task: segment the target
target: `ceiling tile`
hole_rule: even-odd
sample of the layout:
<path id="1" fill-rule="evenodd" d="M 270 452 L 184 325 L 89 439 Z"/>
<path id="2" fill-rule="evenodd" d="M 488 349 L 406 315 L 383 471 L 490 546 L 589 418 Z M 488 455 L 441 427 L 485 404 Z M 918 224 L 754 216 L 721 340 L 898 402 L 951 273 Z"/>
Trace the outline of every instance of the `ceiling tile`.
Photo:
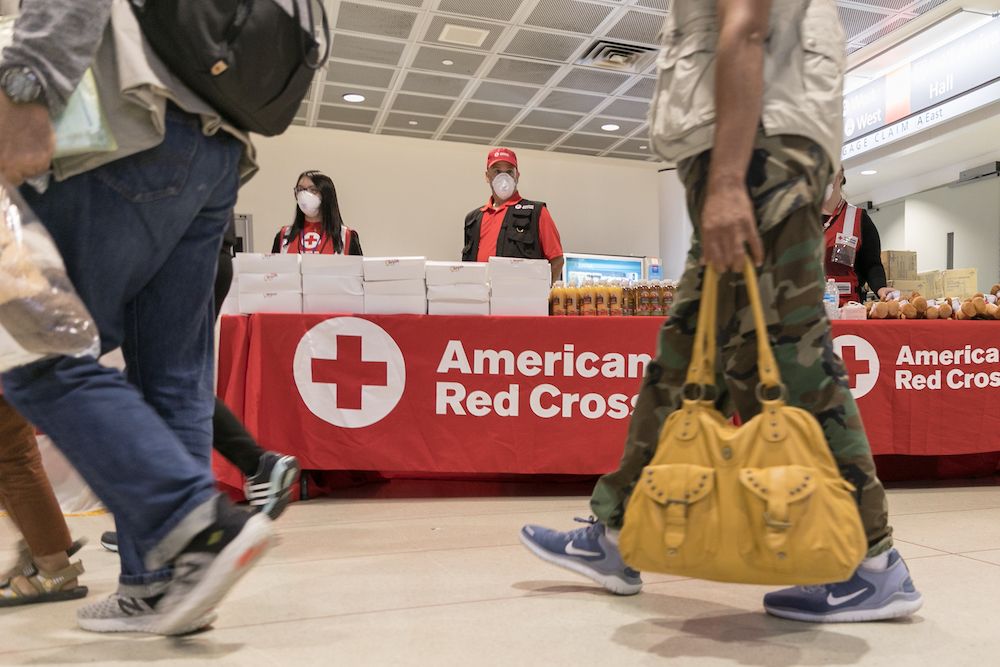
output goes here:
<path id="1" fill-rule="evenodd" d="M 379 0 L 391 4 L 403 5 L 409 7 L 420 8 L 424 4 L 424 0 Z"/>
<path id="2" fill-rule="evenodd" d="M 549 28 L 586 34 L 592 34 L 603 21 L 614 11 L 613 7 L 587 2 L 580 2 L 576 0 L 540 0 L 535 8 L 524 22 L 527 25 Z"/>
<path id="3" fill-rule="evenodd" d="M 337 33 L 333 39 L 330 52 L 331 57 L 358 61 L 366 63 L 398 66 L 406 44 L 401 42 L 371 39 L 359 36 Z"/>
<path id="4" fill-rule="evenodd" d="M 654 95 L 657 81 L 655 78 L 642 78 L 635 83 L 621 94 L 627 96 L 641 98 L 648 100 L 652 100 Z"/>
<path id="5" fill-rule="evenodd" d="M 332 83 L 353 84 L 379 88 L 388 88 L 392 80 L 395 71 L 391 69 L 351 64 L 331 60 L 328 64 L 327 81 Z"/>
<path id="6" fill-rule="evenodd" d="M 664 15 L 630 10 L 609 30 L 604 34 L 608 38 L 640 43 L 646 45 L 658 45 L 658 35 L 664 21 Z"/>
<path id="7" fill-rule="evenodd" d="M 483 81 L 472 95 L 473 99 L 521 105 L 526 105 L 535 95 L 539 89 L 507 84 Z"/>
<path id="8" fill-rule="evenodd" d="M 502 21 L 509 21 L 521 6 L 523 0 L 441 0 L 437 11 Z"/>
<path id="9" fill-rule="evenodd" d="M 371 128 L 368 126 L 361 126 L 330 122 L 321 121 L 317 121 L 316 126 L 319 127 L 329 129 L 337 129 L 356 132 L 369 133 Z"/>
<path id="10" fill-rule="evenodd" d="M 318 120 L 371 125 L 376 119 L 377 111 L 354 107 L 333 106 L 321 105 L 317 117 Z"/>
<path id="11" fill-rule="evenodd" d="M 308 116 L 309 104 L 308 102 L 302 102 L 297 112 L 296 113 L 296 117 L 300 117 L 304 118 Z"/>
<path id="12" fill-rule="evenodd" d="M 568 130 L 583 118 L 583 116 L 573 114 L 553 112 L 537 110 L 532 110 L 521 120 L 521 124 L 533 126 Z"/>
<path id="13" fill-rule="evenodd" d="M 560 66 L 525 60 L 518 60 L 510 58 L 499 58 L 494 66 L 486 77 L 503 81 L 541 84 L 545 84 L 559 71 Z"/>
<path id="14" fill-rule="evenodd" d="M 643 124 L 642 122 L 626 120 L 616 118 L 594 117 L 582 126 L 578 131 L 587 132 L 591 132 L 597 134 L 605 134 L 620 138 L 629 134 Z M 619 130 L 609 131 L 602 130 L 602 126 L 608 124 L 614 124 L 619 126 Z"/>
<path id="15" fill-rule="evenodd" d="M 359 103 L 351 103 L 352 106 L 378 108 L 380 107 L 385 96 L 385 91 L 380 91 L 365 89 L 354 86 L 346 86 L 339 84 L 328 84 L 324 87 L 322 101 L 326 103 L 335 104 L 346 104 L 342 97 L 347 94 L 360 94 L 364 96 L 365 100 Z"/>
<path id="16" fill-rule="evenodd" d="M 419 132 L 390 128 L 383 128 L 379 134 L 385 135 L 427 139 L 431 139 L 434 133 L 426 132 Z"/>
<path id="17" fill-rule="evenodd" d="M 474 102 L 468 102 L 457 116 L 464 118 L 492 121 L 507 123 L 511 121 L 520 111 L 519 107 L 503 106 Z"/>
<path id="18" fill-rule="evenodd" d="M 393 110 L 415 112 L 425 114 L 445 116 L 450 112 L 456 100 L 399 93 L 394 100 L 392 107 Z"/>
<path id="19" fill-rule="evenodd" d="M 292 120 L 292 125 L 303 126 L 308 126 L 308 124 L 304 119 L 296 118 Z"/>
<path id="20" fill-rule="evenodd" d="M 644 139 L 630 139 L 623 142 L 619 145 L 615 147 L 616 151 L 636 153 L 646 153 L 647 155 L 651 154 L 648 140 Z"/>
<path id="21" fill-rule="evenodd" d="M 613 116 L 645 120 L 648 114 L 649 104 L 645 102 L 623 99 L 617 99 L 599 112 L 603 115 Z"/>
<path id="22" fill-rule="evenodd" d="M 474 75 L 485 59 L 486 55 L 427 46 L 421 46 L 412 64 L 414 68 L 437 71 L 462 75 Z M 447 59 L 454 63 L 448 66 L 442 63 Z"/>
<path id="23" fill-rule="evenodd" d="M 383 126 L 392 128 L 403 129 L 416 132 L 435 132 L 445 118 L 436 117 L 422 116 L 398 112 L 388 113 L 388 115 Z M 415 122 L 415 126 L 410 124 Z"/>
<path id="24" fill-rule="evenodd" d="M 838 6 L 838 13 L 848 41 L 852 40 L 860 34 L 872 28 L 881 21 L 888 17 L 885 14 L 867 11 L 854 8 L 842 7 Z"/>
<path id="25" fill-rule="evenodd" d="M 506 141 L 503 142 L 503 147 L 519 149 L 525 149 L 543 151 L 547 146 L 546 144 L 542 144 L 518 142 Z"/>
<path id="26" fill-rule="evenodd" d="M 482 145 L 491 145 L 491 138 L 483 138 L 459 136 L 442 135 L 441 139 L 446 141 Z"/>
<path id="27" fill-rule="evenodd" d="M 669 10 L 670 0 L 636 0 L 635 6 L 663 11 L 665 12 Z M 904 2 L 909 2 L 909 0 L 900 0 Z"/>
<path id="28" fill-rule="evenodd" d="M 400 90 L 413 92 L 426 93 L 438 95 L 460 97 L 471 79 L 416 72 L 407 73 Z"/>
<path id="29" fill-rule="evenodd" d="M 562 146 L 567 146 L 577 148 L 582 148 L 598 150 L 606 150 L 620 139 L 620 137 L 600 136 L 581 134 L 573 134 L 561 143 Z"/>
<path id="30" fill-rule="evenodd" d="M 565 133 L 560 131 L 523 127 L 517 126 L 504 137 L 504 141 L 509 140 L 515 142 L 538 143 L 548 145 L 555 141 Z"/>
<path id="31" fill-rule="evenodd" d="M 358 4 L 351 2 L 340 2 L 336 29 L 395 38 L 408 39 L 417 17 L 416 13 L 364 4 Z"/>
<path id="32" fill-rule="evenodd" d="M 582 38 L 530 30 L 521 29 L 516 34 L 503 53 L 564 62 L 570 59 L 571 57 L 584 42 Z"/>
<path id="33" fill-rule="evenodd" d="M 553 148 L 554 151 L 566 153 L 570 153 L 582 155 L 598 156 L 603 151 L 599 150 L 581 148 L 561 145 Z"/>
<path id="34" fill-rule="evenodd" d="M 627 159 L 643 161 L 649 161 L 650 155 L 642 155 L 627 153 L 616 152 L 612 152 L 607 154 L 608 157 L 613 157 L 621 159 Z"/>
<path id="35" fill-rule="evenodd" d="M 556 85 L 557 87 L 603 93 L 612 93 L 629 79 L 628 75 L 612 72 L 577 67 L 570 70 Z"/>
<path id="36" fill-rule="evenodd" d="M 558 90 L 553 90 L 537 105 L 543 108 L 584 113 L 589 113 L 607 98 L 600 96 L 588 95 Z"/>
<path id="37" fill-rule="evenodd" d="M 504 24 L 486 23 L 466 20 L 451 16 L 434 16 L 424 34 L 423 41 L 445 45 L 451 45 L 451 42 L 439 42 L 439 37 L 447 24 L 478 29 L 488 31 L 488 35 L 480 46 L 462 45 L 466 48 L 476 48 L 486 51 L 492 51 L 497 41 L 501 36 L 506 27 Z"/>
<path id="38" fill-rule="evenodd" d="M 447 133 L 468 136 L 472 136 L 492 139 L 505 129 L 505 124 L 479 122 L 464 120 L 454 120 L 447 130 Z"/>

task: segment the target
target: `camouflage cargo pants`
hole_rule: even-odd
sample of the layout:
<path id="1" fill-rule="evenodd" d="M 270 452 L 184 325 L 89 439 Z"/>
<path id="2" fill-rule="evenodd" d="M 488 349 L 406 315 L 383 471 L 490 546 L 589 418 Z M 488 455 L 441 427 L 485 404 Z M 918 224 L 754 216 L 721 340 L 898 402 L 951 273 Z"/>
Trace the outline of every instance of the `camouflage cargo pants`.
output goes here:
<path id="1" fill-rule="evenodd" d="M 758 134 L 747 180 L 765 250 L 764 265 L 757 271 L 770 340 L 789 394 L 788 404 L 807 410 L 818 419 L 843 476 L 858 489 L 858 502 L 869 545 L 868 556 L 878 555 L 892 546 L 885 491 L 878 479 L 862 421 L 850 391 L 845 365 L 833 352 L 830 324 L 822 305 L 825 278 L 820 207 L 825 188 L 832 175 L 830 162 L 815 142 L 796 136 L 768 137 Z M 625 506 L 643 467 L 650 462 L 656 450 L 659 433 L 668 414 L 679 408 L 695 334 L 702 287 L 701 244 L 696 232 L 668 320 L 659 333 L 656 358 L 648 367 L 630 425 L 620 469 L 601 477 L 591 497 L 592 510 L 600 521 L 611 528 L 621 528 Z M 744 422 L 760 412 L 754 391 L 758 381 L 755 331 L 743 276 L 729 272 L 719 279 L 717 406 L 728 417 L 736 411 Z M 680 169 L 686 188 L 688 209 L 697 231 L 705 196 L 710 151 L 683 162 Z"/>

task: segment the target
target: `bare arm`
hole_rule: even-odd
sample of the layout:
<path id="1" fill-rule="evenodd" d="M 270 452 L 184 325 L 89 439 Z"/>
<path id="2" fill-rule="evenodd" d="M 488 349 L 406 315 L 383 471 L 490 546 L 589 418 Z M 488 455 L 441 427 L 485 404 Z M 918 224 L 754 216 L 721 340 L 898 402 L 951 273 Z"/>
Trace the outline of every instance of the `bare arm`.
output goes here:
<path id="1" fill-rule="evenodd" d="M 740 271 L 744 260 L 744 244 L 748 245 L 757 266 L 763 261 L 763 252 L 753 208 L 745 182 L 762 105 L 763 87 L 763 44 L 768 32 L 771 0 L 718 0 L 717 10 L 720 35 L 716 55 L 715 99 L 716 103 L 716 123 L 714 145 L 709 170 L 706 200 L 701 219 L 701 234 L 704 251 L 703 262 L 711 262 L 720 273 L 729 270 Z"/>
<path id="2" fill-rule="evenodd" d="M 561 275 L 565 260 L 563 256 L 561 255 L 550 260 L 551 274 L 551 280 L 553 284 L 557 281 L 561 279 Z"/>

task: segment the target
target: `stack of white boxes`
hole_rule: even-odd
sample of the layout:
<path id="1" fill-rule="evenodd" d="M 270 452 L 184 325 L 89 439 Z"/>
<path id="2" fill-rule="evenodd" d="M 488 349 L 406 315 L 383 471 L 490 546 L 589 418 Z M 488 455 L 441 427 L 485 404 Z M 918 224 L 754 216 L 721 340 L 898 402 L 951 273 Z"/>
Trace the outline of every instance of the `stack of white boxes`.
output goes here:
<path id="1" fill-rule="evenodd" d="M 359 314 L 364 312 L 363 269 L 363 260 L 362 256 L 315 254 L 303 254 L 301 262 L 303 301 L 303 313 L 346 314 Z"/>
<path id="2" fill-rule="evenodd" d="M 489 275 L 491 288 L 490 315 L 511 316 L 546 316 L 548 313 L 551 271 L 549 263 L 545 260 L 533 260 L 503 257 L 490 257 L 489 262 Z"/>
<path id="3" fill-rule="evenodd" d="M 364 314 L 427 314 L 427 302 L 425 272 L 425 257 L 364 257 L 363 268 Z"/>
<path id="4" fill-rule="evenodd" d="M 473 262 L 447 262 L 427 261 L 426 266 L 428 313 L 432 315 L 490 315 L 490 291 L 488 283 L 488 264 Z"/>
<path id="5" fill-rule="evenodd" d="M 239 306 L 240 313 L 302 313 L 302 285 L 298 254 L 269 254 L 237 253 L 234 262 L 234 271 L 238 274 Z"/>

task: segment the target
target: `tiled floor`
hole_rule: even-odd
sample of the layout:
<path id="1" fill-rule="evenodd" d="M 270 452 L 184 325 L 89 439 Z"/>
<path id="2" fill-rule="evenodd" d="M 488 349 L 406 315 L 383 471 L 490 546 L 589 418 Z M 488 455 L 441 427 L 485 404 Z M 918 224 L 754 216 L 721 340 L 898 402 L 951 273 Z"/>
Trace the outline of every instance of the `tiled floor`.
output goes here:
<path id="1" fill-rule="evenodd" d="M 585 497 L 448 498 L 319 500 L 291 507 L 276 525 L 281 541 L 225 602 L 213 630 L 182 639 L 88 634 L 75 628 L 74 610 L 115 590 L 116 557 L 95 544 L 101 532 L 112 525 L 109 516 L 70 519 L 74 535 L 87 535 L 94 543 L 82 552 L 91 594 L 88 600 L 0 611 L 0 665 L 126 664 L 185 665 L 396 665 L 459 666 L 735 665 L 773 667 L 844 665 L 927 666 L 1000 665 L 1000 612 L 1000 486 L 964 488 L 899 489 L 889 492 L 898 545 L 926 602 L 914 618 L 894 622 L 820 627 L 767 617 L 760 606 L 764 589 L 645 574 L 644 592 L 628 599 L 613 596 L 582 578 L 537 560 L 517 542 L 518 527 L 529 521 L 569 529 L 574 515 L 587 515 Z M 12 534 L 5 523 L 0 528 L 0 561 L 12 558 Z"/>

